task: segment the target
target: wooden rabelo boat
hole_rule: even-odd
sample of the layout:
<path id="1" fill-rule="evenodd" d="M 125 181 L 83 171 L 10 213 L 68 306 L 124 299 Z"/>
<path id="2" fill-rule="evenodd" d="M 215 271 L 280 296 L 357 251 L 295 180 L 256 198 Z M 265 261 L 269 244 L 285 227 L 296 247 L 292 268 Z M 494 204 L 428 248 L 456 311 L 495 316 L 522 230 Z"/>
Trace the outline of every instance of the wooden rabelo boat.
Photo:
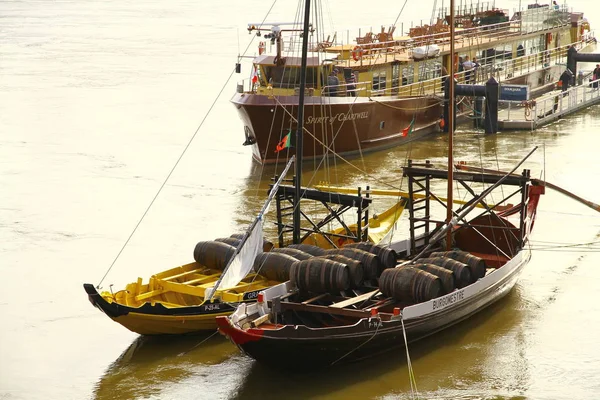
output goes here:
<path id="1" fill-rule="evenodd" d="M 440 170 L 428 162 L 421 164 L 410 162 L 402 171 L 408 182 L 409 238 L 383 247 L 357 242 L 336 251 L 355 261 L 332 261 L 330 257 L 318 256 L 295 263 L 284 271 L 290 276 L 290 280 L 260 292 L 256 304 L 242 304 L 229 317 L 217 317 L 218 329 L 245 353 L 259 361 L 277 368 L 311 368 L 328 366 L 374 356 L 430 335 L 470 317 L 505 296 L 514 286 L 520 273 L 531 257 L 528 241 L 535 219 L 540 195 L 544 193 L 544 186 L 532 181 L 528 169 L 517 175 L 513 174 L 531 154 L 533 150 L 508 174 L 465 172 L 453 173 L 453 115 L 450 115 L 448 167 Z M 453 206 L 454 185 L 464 188 L 473 198 L 455 210 Z M 441 179 L 447 186 L 447 199 L 444 204 L 432 191 Z M 446 219 L 435 219 L 433 203 L 440 203 L 446 207 Z M 310 0 L 306 0 L 303 37 L 307 37 Z M 450 84 L 451 111 L 454 103 L 454 84 Z M 502 199 L 490 206 L 486 200 L 492 196 Z M 483 212 L 474 211 L 477 204 L 484 208 Z M 475 193 L 475 186 L 484 188 L 480 194 Z M 362 264 L 363 277 L 358 276 L 361 270 L 356 264 Z M 454 15 L 452 11 L 450 20 L 453 27 Z"/>
<path id="2" fill-rule="evenodd" d="M 509 12 L 478 1 L 460 8 L 456 20 L 455 51 L 450 53 L 449 26 L 444 9 L 438 12 L 437 22 L 411 28 L 409 32 L 400 32 L 393 26 L 361 35 L 343 32 L 328 34 L 319 31 L 322 22 L 311 26 L 307 62 L 303 124 L 307 130 L 302 153 L 303 159 L 318 159 L 336 153 L 344 157 L 397 146 L 441 131 L 439 124 L 443 111 L 443 84 L 452 63 L 459 83 L 484 83 L 492 76 L 502 85 L 510 84 L 526 86 L 531 96 L 553 89 L 564 69 L 567 49 L 572 45 L 581 50 L 594 40 L 582 13 L 572 12 L 564 5 L 557 10 L 546 5 L 521 11 L 509 18 Z M 295 51 L 300 40 L 300 24 L 251 24 L 247 29 L 261 40 L 248 78 L 241 80 L 231 101 L 236 108 L 243 123 L 245 139 L 244 144 L 252 146 L 253 158 L 260 163 L 274 163 L 289 156 L 286 152 L 276 152 L 277 147 L 289 133 L 297 130 L 301 58 Z M 468 57 L 473 60 L 477 57 L 478 68 L 461 70 L 461 62 Z M 341 39 L 355 36 L 349 43 Z"/>

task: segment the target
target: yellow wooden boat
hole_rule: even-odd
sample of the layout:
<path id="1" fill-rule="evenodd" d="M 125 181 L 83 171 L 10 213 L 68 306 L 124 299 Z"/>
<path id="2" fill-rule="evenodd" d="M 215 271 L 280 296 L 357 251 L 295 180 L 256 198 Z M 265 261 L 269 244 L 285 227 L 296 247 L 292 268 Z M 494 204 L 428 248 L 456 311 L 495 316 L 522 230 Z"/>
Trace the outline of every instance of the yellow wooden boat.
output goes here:
<path id="1" fill-rule="evenodd" d="M 140 277 L 136 282 L 128 284 L 125 289 L 114 293 L 107 291 L 99 293 L 92 284 L 83 284 L 88 295 L 90 302 L 112 319 L 132 331 L 144 335 L 173 334 L 185 334 L 216 330 L 215 317 L 232 313 L 239 303 L 255 300 L 259 291 L 278 283 L 253 273 L 246 276 L 237 286 L 214 293 L 221 300 L 210 302 L 205 300 L 206 289 L 213 287 L 222 273 L 221 271 L 204 267 L 194 262 L 152 275 L 146 284 Z"/>

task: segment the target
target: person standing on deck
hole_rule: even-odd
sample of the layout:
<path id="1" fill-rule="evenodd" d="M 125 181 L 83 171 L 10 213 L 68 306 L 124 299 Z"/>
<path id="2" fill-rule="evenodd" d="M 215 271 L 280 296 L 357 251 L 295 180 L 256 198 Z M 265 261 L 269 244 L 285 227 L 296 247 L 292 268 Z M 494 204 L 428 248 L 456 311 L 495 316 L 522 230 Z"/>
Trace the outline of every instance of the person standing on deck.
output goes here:
<path id="1" fill-rule="evenodd" d="M 567 68 L 561 75 L 560 77 L 562 92 L 564 92 L 568 89 L 571 79 L 573 75 L 571 71 Z"/>
<path id="2" fill-rule="evenodd" d="M 333 69 L 327 79 L 327 84 L 328 88 L 329 96 L 334 97 L 338 96 L 337 95 L 338 88 L 339 84 L 339 78 L 337 77 L 337 73 L 338 73 L 337 69 Z"/>
<path id="3" fill-rule="evenodd" d="M 595 81 L 599 79 L 600 79 L 600 64 L 596 64 L 596 68 L 593 71 L 593 73 L 592 80 Z M 598 88 L 598 82 L 594 82 L 593 85 L 594 88 Z"/>
<path id="4" fill-rule="evenodd" d="M 465 72 L 465 83 L 470 83 L 472 74 L 473 72 L 474 64 L 469 58 L 469 56 L 465 56 L 465 59 L 462 65 Z"/>
<path id="5" fill-rule="evenodd" d="M 347 90 L 348 96 L 356 97 L 356 83 L 357 81 L 354 72 L 350 72 L 348 79 L 346 80 L 347 86 Z"/>

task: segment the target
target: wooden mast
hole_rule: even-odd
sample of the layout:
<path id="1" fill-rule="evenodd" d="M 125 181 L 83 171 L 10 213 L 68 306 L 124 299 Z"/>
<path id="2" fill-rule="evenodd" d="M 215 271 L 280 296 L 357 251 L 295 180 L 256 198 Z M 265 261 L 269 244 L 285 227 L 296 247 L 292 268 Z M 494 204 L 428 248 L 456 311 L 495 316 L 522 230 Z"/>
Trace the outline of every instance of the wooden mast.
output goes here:
<path id="1" fill-rule="evenodd" d="M 453 140 L 454 130 L 455 108 L 455 80 L 454 76 L 455 72 L 455 25 L 454 0 L 450 0 L 450 56 L 449 83 L 448 125 L 448 165 L 447 210 L 446 223 L 450 223 L 453 217 Z M 446 237 L 446 248 L 450 251 L 452 244 L 452 230 L 448 229 Z"/>
<path id="2" fill-rule="evenodd" d="M 300 218 L 301 180 L 302 172 L 303 144 L 302 135 L 303 137 L 304 103 L 306 80 L 307 54 L 308 48 L 309 21 L 310 15 L 310 0 L 305 0 L 305 7 L 302 44 L 300 79 L 300 84 L 297 119 L 298 123 L 295 142 L 296 150 L 296 159 L 295 178 L 294 182 L 295 186 L 294 200 L 293 221 L 293 243 L 296 244 L 300 243 Z"/>

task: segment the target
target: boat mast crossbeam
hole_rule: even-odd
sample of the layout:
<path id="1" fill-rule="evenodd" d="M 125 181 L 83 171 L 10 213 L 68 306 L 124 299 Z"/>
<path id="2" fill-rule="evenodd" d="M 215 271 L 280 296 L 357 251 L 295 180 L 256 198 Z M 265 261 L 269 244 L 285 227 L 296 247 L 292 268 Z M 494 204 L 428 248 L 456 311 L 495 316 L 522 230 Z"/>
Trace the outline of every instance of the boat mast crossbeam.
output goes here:
<path id="1" fill-rule="evenodd" d="M 300 209 L 300 215 L 310 224 L 311 228 L 301 227 L 297 228 L 299 232 L 305 232 L 300 241 L 300 243 L 313 234 L 321 235 L 333 248 L 338 247 L 331 238 L 335 237 L 347 240 L 361 241 L 368 237 L 368 211 L 372 200 L 369 196 L 368 187 L 366 196 L 362 195 L 359 187 L 358 195 L 342 194 L 334 194 L 314 189 L 302 188 L 302 195 L 301 200 L 312 200 L 321 203 L 327 211 L 327 215 L 318 222 L 313 221 L 310 216 Z M 289 219 L 291 213 L 283 213 L 296 208 L 294 187 L 281 185 L 278 189 L 276 195 L 278 237 L 279 235 L 279 246 L 283 247 L 287 242 L 283 236 L 294 231 L 294 222 L 290 223 L 284 222 L 284 218 Z M 353 208 L 357 208 L 357 228 L 355 233 L 343 220 L 341 215 Z M 340 224 L 346 234 L 329 232 L 324 232 L 320 230 L 326 225 L 335 220 Z M 284 201 L 290 204 L 290 206 L 281 206 Z M 338 205 L 337 209 L 332 205 Z"/>

